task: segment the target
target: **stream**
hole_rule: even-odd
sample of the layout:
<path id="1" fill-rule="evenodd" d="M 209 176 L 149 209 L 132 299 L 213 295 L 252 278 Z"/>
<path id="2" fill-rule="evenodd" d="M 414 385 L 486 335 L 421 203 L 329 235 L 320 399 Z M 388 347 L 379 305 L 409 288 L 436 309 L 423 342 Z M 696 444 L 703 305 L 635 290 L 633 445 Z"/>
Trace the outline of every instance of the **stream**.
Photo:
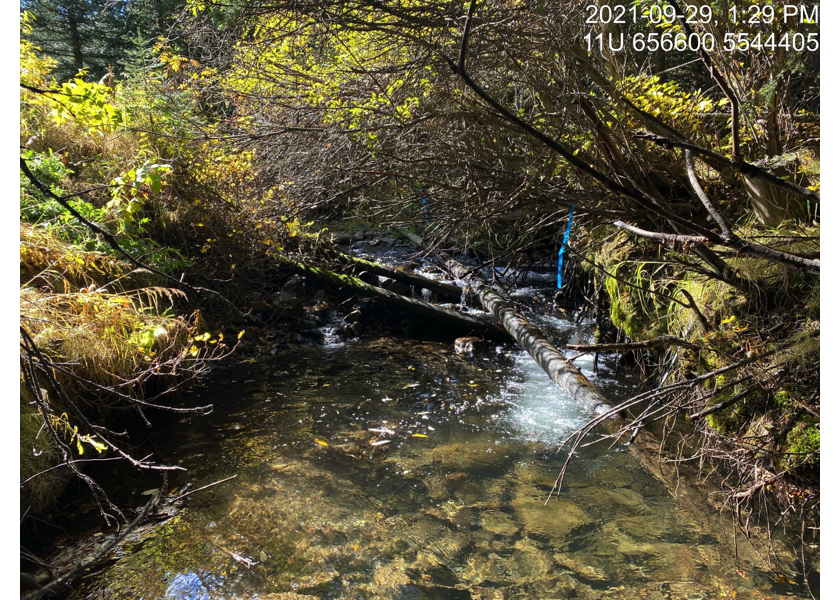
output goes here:
<path id="1" fill-rule="evenodd" d="M 213 414 L 175 420 L 152 435 L 163 458 L 188 470 L 169 481 L 177 490 L 189 483 L 194 489 L 236 474 L 234 479 L 191 495 L 173 518 L 144 534 L 120 560 L 85 582 L 78 595 L 89 598 L 248 599 L 342 598 L 423 599 L 602 598 L 808 598 L 805 587 L 777 582 L 763 564 L 732 556 L 731 547 L 720 540 L 733 534 L 728 516 L 712 517 L 716 530 L 704 530 L 625 447 L 596 444 L 581 448 L 567 475 L 561 496 L 544 505 L 566 455 L 557 454 L 558 443 L 589 418 L 523 353 L 509 345 L 474 356 L 456 355 L 451 342 L 379 338 L 286 348 L 266 359 L 217 369 L 191 394 L 196 404 L 215 404 Z M 636 382 L 604 374 L 593 379 L 607 398 L 625 399 L 636 391 Z M 557 319 L 560 335 L 573 342 L 588 339 L 585 329 Z M 576 362 L 592 378 L 591 356 Z M 138 493 L 138 506 L 148 499 Z"/>

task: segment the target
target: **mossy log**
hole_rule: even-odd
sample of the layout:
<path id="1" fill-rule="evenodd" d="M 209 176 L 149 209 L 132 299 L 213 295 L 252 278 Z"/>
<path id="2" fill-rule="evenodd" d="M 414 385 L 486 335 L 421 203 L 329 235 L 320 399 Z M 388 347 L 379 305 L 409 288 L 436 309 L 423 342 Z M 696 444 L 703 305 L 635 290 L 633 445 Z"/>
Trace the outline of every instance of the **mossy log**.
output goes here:
<path id="1" fill-rule="evenodd" d="M 586 406 L 594 412 L 608 411 L 610 404 L 606 399 L 578 369 L 567 361 L 566 357 L 546 339 L 542 332 L 517 312 L 513 305 L 482 281 L 470 275 L 467 269 L 456 261 L 450 259 L 446 261 L 447 268 L 457 277 L 467 282 L 476 294 L 486 310 L 493 314 L 510 334 L 534 359 L 546 373 L 550 379 L 579 403 Z"/>
<path id="2" fill-rule="evenodd" d="M 407 284 L 419 288 L 425 288 L 456 301 L 460 301 L 463 290 L 459 286 L 438 281 L 412 273 L 388 267 L 375 262 L 355 257 L 343 253 L 339 255 L 339 259 L 346 264 L 352 264 L 377 275 L 381 275 Z"/>
<path id="3" fill-rule="evenodd" d="M 507 332 L 496 324 L 471 315 L 440 307 L 422 300 L 403 296 L 366 283 L 355 277 L 339 274 L 324 268 L 311 265 L 284 257 L 279 257 L 280 262 L 288 266 L 301 275 L 310 276 L 327 284 L 346 289 L 356 290 L 372 298 L 436 321 L 450 325 L 458 335 L 469 334 L 507 341 L 510 337 Z"/>

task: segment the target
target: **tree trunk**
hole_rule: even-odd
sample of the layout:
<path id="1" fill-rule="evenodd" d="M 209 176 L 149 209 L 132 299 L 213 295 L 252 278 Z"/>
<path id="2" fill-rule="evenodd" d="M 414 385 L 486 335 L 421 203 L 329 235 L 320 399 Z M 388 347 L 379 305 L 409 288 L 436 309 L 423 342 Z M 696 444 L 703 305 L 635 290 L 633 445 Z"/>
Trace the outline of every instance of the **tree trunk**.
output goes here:
<path id="1" fill-rule="evenodd" d="M 399 281 L 418 288 L 425 288 L 452 299 L 456 301 L 460 301 L 463 291 L 459 286 L 436 281 L 416 274 L 387 267 L 375 262 L 351 256 L 347 254 L 341 253 L 337 257 L 346 264 L 351 264 L 358 265 L 361 269 Z"/>
<path id="2" fill-rule="evenodd" d="M 313 277 L 321 281 L 338 287 L 355 289 L 370 297 L 414 313 L 449 325 L 455 328 L 458 335 L 476 335 L 506 341 L 510 339 L 506 331 L 494 323 L 482 320 L 474 316 L 443 308 L 416 298 L 409 298 L 365 283 L 357 278 L 336 273 L 320 267 L 313 266 L 280 256 L 279 261 L 302 275 Z"/>
<path id="3" fill-rule="evenodd" d="M 445 264 L 455 276 L 466 281 L 477 295 L 483 306 L 494 315 L 515 340 L 528 352 L 552 380 L 576 401 L 594 412 L 601 412 L 609 409 L 609 402 L 576 367 L 567 362 L 566 357 L 549 342 L 541 332 L 517 312 L 513 305 L 484 283 L 469 275 L 467 269 L 459 263 L 450 259 Z"/>
<path id="4" fill-rule="evenodd" d="M 72 9 L 68 13 L 68 24 L 71 40 L 71 47 L 74 61 L 80 71 L 84 65 L 84 58 L 82 48 L 81 36 L 78 27 L 78 19 Z"/>

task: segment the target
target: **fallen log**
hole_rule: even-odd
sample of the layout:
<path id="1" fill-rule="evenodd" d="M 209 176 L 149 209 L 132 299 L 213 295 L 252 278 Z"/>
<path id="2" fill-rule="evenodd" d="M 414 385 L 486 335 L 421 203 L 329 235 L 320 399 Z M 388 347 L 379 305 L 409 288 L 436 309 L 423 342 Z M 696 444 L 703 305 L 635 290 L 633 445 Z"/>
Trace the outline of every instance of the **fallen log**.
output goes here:
<path id="1" fill-rule="evenodd" d="M 354 289 L 372 298 L 434 320 L 453 326 L 460 333 L 475 335 L 505 341 L 510 339 L 508 333 L 497 324 L 483 320 L 475 316 L 440 307 L 422 300 L 403 296 L 366 283 L 355 277 L 339 274 L 324 268 L 311 265 L 284 257 L 278 257 L 279 262 L 289 267 L 301 275 L 310 276 L 323 282 L 337 287 Z"/>
<path id="2" fill-rule="evenodd" d="M 463 291 L 459 286 L 438 281 L 412 273 L 388 267 L 375 262 L 341 253 L 337 259 L 347 265 L 356 265 L 363 269 L 375 274 L 384 276 L 413 286 L 417 288 L 425 288 L 459 302 Z"/>
<path id="3" fill-rule="evenodd" d="M 608 401 L 576 367 L 569 363 L 564 355 L 551 344 L 539 330 L 517 312 L 514 306 L 482 281 L 469 275 L 467 268 L 453 259 L 447 259 L 445 264 L 452 274 L 466 282 L 476 295 L 487 311 L 494 315 L 515 340 L 528 352 L 546 373 L 550 379 L 573 398 L 577 402 L 586 406 L 596 413 L 601 413 L 609 410 L 610 405 Z"/>
<path id="4" fill-rule="evenodd" d="M 567 344 L 565 348 L 586 352 L 628 352 L 633 350 L 649 348 L 667 345 L 674 346 L 678 346 L 694 350 L 700 349 L 700 346 L 686 341 L 680 338 L 673 336 L 663 336 L 650 340 L 633 342 L 621 343 L 583 344 Z"/>
<path id="5" fill-rule="evenodd" d="M 618 438 L 628 431 L 621 406 L 611 407 L 607 400 L 578 369 L 566 361 L 565 356 L 546 339 L 539 330 L 518 314 L 513 306 L 483 282 L 470 275 L 466 267 L 439 253 L 438 258 L 455 277 L 464 281 L 477 295 L 483 306 L 497 318 L 517 342 L 522 345 L 555 383 L 577 401 L 589 406 L 597 415 L 581 428 L 552 491 L 546 500 L 546 504 L 555 490 L 559 496 L 561 483 L 567 467 L 574 455 L 574 449 L 578 447 L 586 435 L 599 426 L 608 434 L 601 439 Z M 711 495 L 701 486 L 686 485 L 676 463 L 662 461 L 662 441 L 651 432 L 640 429 L 634 442 L 630 447 L 633 454 L 644 468 L 662 482 L 674 497 L 683 501 L 681 505 L 707 531 L 722 531 L 715 518 L 716 511 L 708 511 Z M 720 534 L 716 536 L 721 545 L 733 552 L 737 548 L 729 536 Z M 747 547 L 753 558 L 758 558 L 753 548 Z"/>

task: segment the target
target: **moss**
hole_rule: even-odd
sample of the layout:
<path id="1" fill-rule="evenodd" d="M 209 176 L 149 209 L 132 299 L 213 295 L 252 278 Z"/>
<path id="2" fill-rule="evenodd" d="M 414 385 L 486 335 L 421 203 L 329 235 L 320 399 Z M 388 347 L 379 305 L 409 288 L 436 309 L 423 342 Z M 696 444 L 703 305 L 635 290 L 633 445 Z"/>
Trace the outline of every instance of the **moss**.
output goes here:
<path id="1" fill-rule="evenodd" d="M 818 468 L 820 460 L 820 433 L 819 422 L 814 418 L 809 416 L 804 418 L 795 425 L 786 436 L 783 451 L 777 466 L 780 470 L 795 469 L 805 469 Z"/>
<path id="2" fill-rule="evenodd" d="M 736 430 L 743 424 L 744 418 L 742 405 L 736 404 L 711 414 L 706 417 L 706 421 L 710 428 L 724 435 Z M 714 404 L 723 402 L 731 398 L 736 392 L 731 392 L 718 395 L 714 397 Z"/>
<path id="3" fill-rule="evenodd" d="M 795 405 L 791 398 L 789 393 L 784 390 L 778 390 L 773 394 L 773 398 L 775 405 L 784 410 L 788 410 L 794 407 Z"/>
<path id="4" fill-rule="evenodd" d="M 610 317 L 613 324 L 633 339 L 639 339 L 645 328 L 645 323 L 640 317 L 637 309 L 629 302 L 627 298 L 623 298 L 618 295 L 614 296 L 610 293 Z"/>

